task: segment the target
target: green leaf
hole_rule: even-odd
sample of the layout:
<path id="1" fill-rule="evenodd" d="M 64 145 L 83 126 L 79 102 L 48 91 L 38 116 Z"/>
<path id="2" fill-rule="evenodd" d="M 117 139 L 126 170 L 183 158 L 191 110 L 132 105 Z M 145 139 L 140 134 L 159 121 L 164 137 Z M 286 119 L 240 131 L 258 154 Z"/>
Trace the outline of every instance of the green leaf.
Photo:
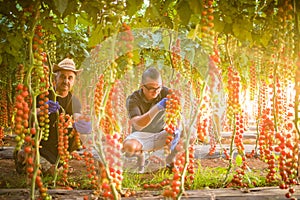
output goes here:
<path id="1" fill-rule="evenodd" d="M 68 5 L 68 0 L 54 0 L 55 5 L 57 9 L 60 14 L 63 14 L 66 9 Z"/>
<path id="2" fill-rule="evenodd" d="M 148 17 L 152 19 L 158 20 L 159 19 L 156 19 L 161 17 L 157 7 L 155 5 L 151 5 L 146 9 L 145 16 L 146 17 Z"/>
<path id="3" fill-rule="evenodd" d="M 169 18 L 171 17 L 163 16 L 162 19 L 162 21 L 168 26 L 166 27 L 173 28 L 173 24 L 171 19 Z"/>
<path id="4" fill-rule="evenodd" d="M 134 15 L 138 10 L 140 10 L 143 4 L 143 1 L 141 0 L 127 0 L 126 3 L 126 9 L 127 13 L 130 17 Z"/>
<path id="5" fill-rule="evenodd" d="M 187 1 L 181 1 L 178 5 L 177 11 L 178 11 L 179 18 L 180 18 L 182 26 L 183 25 L 187 25 L 189 22 L 191 16 L 192 10 L 191 12 L 190 7 Z"/>
<path id="6" fill-rule="evenodd" d="M 266 31 L 263 35 L 260 35 L 260 40 L 261 44 L 265 46 L 266 48 L 267 46 L 268 45 L 270 40 L 271 40 L 272 34 L 270 32 Z"/>
<path id="7" fill-rule="evenodd" d="M 95 7 L 94 7 L 92 3 L 88 4 L 90 3 L 85 3 L 87 4 L 82 4 L 81 8 L 80 9 L 80 10 L 85 12 L 87 13 L 87 17 L 86 17 L 90 22 L 91 23 L 97 24 L 97 18 L 99 10 L 99 8 Z"/>
<path id="8" fill-rule="evenodd" d="M 215 20 L 214 23 L 214 29 L 216 32 L 220 32 L 220 33 L 224 31 L 225 23 L 224 22 L 219 20 Z"/>
<path id="9" fill-rule="evenodd" d="M 139 63 L 140 61 L 140 53 L 138 51 L 134 51 L 133 54 L 133 58 L 132 59 L 134 63 Z"/>
<path id="10" fill-rule="evenodd" d="M 64 18 L 69 15 L 71 14 L 78 13 L 78 7 L 79 7 L 78 3 L 74 0 L 69 0 L 69 1 L 68 5 L 63 14 L 63 18 Z"/>
<path id="11" fill-rule="evenodd" d="M 100 24 L 98 24 L 95 29 L 96 30 L 93 30 L 90 38 L 89 39 L 88 47 L 92 47 L 100 43 L 102 39 L 102 25 Z"/>
<path id="12" fill-rule="evenodd" d="M 11 35 L 7 36 L 7 39 L 9 43 L 9 47 L 10 46 L 15 49 L 18 50 L 20 49 L 23 44 L 22 38 L 23 37 L 17 34 L 15 35 Z"/>
<path id="13" fill-rule="evenodd" d="M 2 57 L 0 53 L 0 66 L 2 63 Z"/>
<path id="14" fill-rule="evenodd" d="M 190 7 L 194 14 L 195 12 L 195 14 L 198 13 L 198 14 L 201 13 L 202 9 L 201 8 L 203 7 L 200 2 L 202 1 L 196 0 L 189 0 L 188 2 Z"/>
<path id="15" fill-rule="evenodd" d="M 86 26 L 91 25 L 91 23 L 87 18 L 86 14 L 85 13 L 81 13 L 77 20 L 78 20 L 78 23 Z"/>
<path id="16" fill-rule="evenodd" d="M 223 17 L 225 22 L 231 24 L 233 21 L 231 17 L 229 16 L 225 16 Z"/>
<path id="17" fill-rule="evenodd" d="M 243 161 L 242 160 L 242 156 L 238 154 L 236 157 L 236 163 L 239 168 L 241 166 Z"/>
<path id="18" fill-rule="evenodd" d="M 224 28 L 223 30 L 224 34 L 232 34 L 232 25 L 233 24 L 225 23 Z"/>
<path id="19" fill-rule="evenodd" d="M 76 19 L 75 15 L 70 15 L 68 18 L 68 19 L 67 23 L 70 30 L 74 30 L 76 23 Z"/>
<path id="20" fill-rule="evenodd" d="M 60 31 L 60 32 L 64 32 L 65 25 L 63 24 L 58 24 L 57 26 Z"/>
<path id="21" fill-rule="evenodd" d="M 251 32 L 247 29 L 247 31 L 245 28 L 245 31 L 244 29 L 242 33 L 244 34 L 246 40 L 250 42 L 252 42 L 252 36 Z"/>
<path id="22" fill-rule="evenodd" d="M 241 31 L 240 24 L 234 23 L 232 26 L 232 30 L 235 36 L 238 37 L 239 36 Z"/>
<path id="23" fill-rule="evenodd" d="M 187 38 L 193 39 L 195 35 L 195 29 L 191 29 L 187 35 Z"/>
<path id="24" fill-rule="evenodd" d="M 9 46 L 9 45 L 5 47 L 5 49 L 6 53 L 7 53 L 15 57 L 19 56 L 18 55 L 18 51 L 14 48 L 12 47 L 14 46 Z"/>
<path id="25" fill-rule="evenodd" d="M 164 3 L 162 10 L 162 13 L 168 12 L 169 9 L 173 8 L 174 0 L 165 0 Z"/>
<path id="26" fill-rule="evenodd" d="M 61 32 L 53 21 L 49 19 L 45 19 L 47 20 L 43 20 L 42 25 L 43 25 L 43 29 L 51 31 L 53 34 L 54 35 L 60 35 L 61 33 Z"/>

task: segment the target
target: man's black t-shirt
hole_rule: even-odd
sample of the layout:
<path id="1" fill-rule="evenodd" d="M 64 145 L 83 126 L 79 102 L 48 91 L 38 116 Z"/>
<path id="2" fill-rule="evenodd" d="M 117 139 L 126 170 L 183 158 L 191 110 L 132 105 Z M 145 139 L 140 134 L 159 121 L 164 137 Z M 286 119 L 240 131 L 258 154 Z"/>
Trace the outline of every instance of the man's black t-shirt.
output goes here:
<path id="1" fill-rule="evenodd" d="M 40 154 L 51 163 L 53 164 L 56 162 L 58 154 L 58 140 L 57 125 L 58 121 L 56 112 L 49 115 L 49 121 L 50 119 L 49 126 L 50 126 L 49 131 L 49 135 L 48 140 L 43 140 L 40 142 L 41 146 L 40 150 Z M 73 95 L 69 92 L 67 96 L 63 98 L 58 96 L 57 96 L 56 100 L 59 104 L 61 108 L 60 107 L 59 113 L 62 113 L 63 111 L 71 116 L 75 113 L 81 113 L 81 105 L 79 99 Z M 54 94 L 50 92 L 48 96 L 49 100 L 54 100 Z M 73 142 L 73 137 L 69 142 L 69 147 L 71 147 Z M 72 127 L 69 131 L 69 132 L 72 131 Z"/>
<path id="2" fill-rule="evenodd" d="M 126 102 L 126 106 L 128 113 L 130 119 L 136 116 L 140 116 L 149 111 L 151 107 L 155 105 L 160 101 L 167 96 L 168 92 L 168 88 L 166 87 L 162 87 L 161 91 L 158 96 L 154 99 L 150 101 L 147 100 L 144 95 L 142 89 L 135 91 L 130 95 L 127 98 Z M 165 125 L 164 118 L 163 120 L 164 114 L 163 110 L 159 112 L 148 126 L 141 130 L 141 132 L 147 132 L 156 133 L 162 131 Z M 132 132 L 136 131 L 134 127 L 132 127 Z"/>

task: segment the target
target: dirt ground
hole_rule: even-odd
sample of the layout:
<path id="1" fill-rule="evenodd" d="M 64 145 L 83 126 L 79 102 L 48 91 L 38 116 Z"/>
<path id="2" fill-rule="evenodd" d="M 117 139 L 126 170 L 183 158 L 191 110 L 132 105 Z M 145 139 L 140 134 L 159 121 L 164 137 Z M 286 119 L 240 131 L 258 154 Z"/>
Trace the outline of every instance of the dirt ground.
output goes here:
<path id="1" fill-rule="evenodd" d="M 26 188 L 26 176 L 23 174 L 18 174 L 15 169 L 14 161 L 11 157 L 10 159 L 0 159 L 0 188 Z M 84 161 L 72 160 L 70 162 L 70 166 L 72 169 L 72 173 L 69 174 L 69 178 L 72 180 L 75 180 L 87 173 L 86 165 L 85 165 Z M 222 158 L 215 158 L 213 159 L 201 159 L 200 162 L 203 168 L 210 167 L 208 168 L 223 167 L 228 167 L 228 161 Z M 256 158 L 251 158 L 247 160 L 250 167 L 254 170 L 263 170 L 267 168 L 267 164 L 263 162 Z M 14 147 L 14 142 L 11 137 L 5 137 L 3 140 L 2 147 Z M 1 145 L 0 150 L 1 152 Z"/>
<path id="2" fill-rule="evenodd" d="M 14 159 L 1 159 L 0 162 L 0 188 L 19 188 L 23 186 L 23 188 L 25 183 L 24 181 L 26 177 L 22 174 L 18 174 L 15 169 Z M 79 176 L 86 172 L 86 167 L 83 161 L 71 160 L 70 165 L 74 170 L 71 174 L 70 172 L 70 177 L 74 178 Z M 208 167 L 212 168 L 217 167 L 224 167 L 228 166 L 228 161 L 227 161 L 223 159 L 215 158 L 217 159 L 202 159 L 201 162 L 202 167 Z M 249 165 L 253 169 L 264 170 L 267 166 L 266 164 L 257 159 L 253 158 L 249 160 Z M 17 181 L 20 180 L 22 181 Z"/>
<path id="3" fill-rule="evenodd" d="M 1 196 L 1 191 L 9 189 L 23 188 L 29 188 L 26 184 L 26 175 L 22 174 L 18 174 L 15 169 L 14 161 L 12 157 L 6 156 L 7 158 L 4 159 L 0 157 L 0 199 L 13 199 L 5 194 Z M 70 180 L 76 180 L 77 182 L 81 182 L 80 177 L 86 177 L 87 171 L 86 165 L 85 165 L 84 161 L 71 160 L 69 164 L 73 171 L 68 175 Z M 228 167 L 228 161 L 222 158 L 215 158 L 213 159 L 201 159 L 200 162 L 203 168 L 210 167 L 208 168 L 223 167 Z M 247 160 L 249 165 L 254 170 L 263 170 L 267 168 L 267 164 L 255 158 L 251 158 Z M 7 147 L 11 149 L 11 150 L 7 152 L 11 154 L 14 144 L 14 143 L 11 137 L 6 137 L 3 141 L 2 145 L 0 145 L 0 154 L 3 147 Z M 71 189 L 75 192 L 78 188 L 75 186 L 70 188 L 70 187 L 63 186 L 58 184 L 54 189 L 57 191 L 57 189 L 67 189 L 67 190 Z M 60 199 L 59 197 L 55 199 Z M 28 190 L 27 193 L 28 196 Z M 86 188 L 89 189 L 91 188 Z"/>

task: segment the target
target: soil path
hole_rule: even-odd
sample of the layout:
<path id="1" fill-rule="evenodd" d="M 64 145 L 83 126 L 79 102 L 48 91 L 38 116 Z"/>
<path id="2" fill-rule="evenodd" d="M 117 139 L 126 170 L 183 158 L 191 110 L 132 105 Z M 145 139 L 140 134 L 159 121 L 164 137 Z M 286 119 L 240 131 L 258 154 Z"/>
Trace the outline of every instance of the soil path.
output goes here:
<path id="1" fill-rule="evenodd" d="M 22 187 L 26 179 L 25 175 L 19 174 L 16 171 L 12 154 L 14 147 L 12 138 L 7 137 L 5 141 L 5 145 L 0 148 L 0 200 L 12 199 L 13 200 L 30 199 L 30 195 L 29 190 Z M 286 190 L 281 190 L 276 187 L 269 188 L 265 187 L 263 188 L 257 188 L 240 190 L 234 189 L 206 189 L 194 191 L 186 191 L 182 199 L 207 199 L 211 200 L 216 199 L 241 199 L 245 200 L 250 199 L 286 199 L 285 196 Z M 98 199 L 93 194 L 93 190 L 69 190 L 72 188 L 56 187 L 58 188 L 48 190 L 53 199 L 65 200 Z M 202 167 L 208 167 L 212 168 L 217 167 L 224 167 L 228 166 L 228 161 L 224 159 L 222 153 L 218 152 L 213 155 L 208 155 L 207 152 L 208 146 L 202 145 L 196 146 L 196 156 L 200 161 Z M 121 199 L 164 199 L 161 195 L 161 191 L 143 191 L 137 193 L 135 196 Z M 70 177 L 75 177 L 82 176 L 85 171 L 86 173 L 86 167 L 83 161 L 71 160 L 70 165 L 74 170 L 70 175 Z M 264 170 L 267 166 L 267 164 L 255 158 L 250 158 L 248 162 L 252 169 Z M 164 165 L 153 161 L 148 170 L 152 171 L 156 168 L 164 167 Z M 161 152 L 156 152 L 150 155 L 156 157 L 162 156 Z M 296 197 L 300 198 L 300 188 L 296 187 Z M 128 169 L 134 165 L 133 163 L 125 162 Z M 250 145 L 247 151 L 251 151 L 254 147 Z"/>

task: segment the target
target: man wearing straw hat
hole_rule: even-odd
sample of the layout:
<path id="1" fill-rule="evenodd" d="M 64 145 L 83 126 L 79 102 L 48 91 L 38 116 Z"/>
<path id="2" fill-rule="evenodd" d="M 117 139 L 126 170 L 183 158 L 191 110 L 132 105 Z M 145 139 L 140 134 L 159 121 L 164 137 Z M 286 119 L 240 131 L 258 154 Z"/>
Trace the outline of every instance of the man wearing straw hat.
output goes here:
<path id="1" fill-rule="evenodd" d="M 54 165 L 58 158 L 58 126 L 57 128 L 58 121 L 57 114 L 64 112 L 69 115 L 74 117 L 75 121 L 72 127 L 68 127 L 68 131 L 69 133 L 73 130 L 73 126 L 80 134 L 89 134 L 91 131 L 91 123 L 83 120 L 77 120 L 81 112 L 81 104 L 78 98 L 71 93 L 73 86 L 74 86 L 76 77 L 82 70 L 77 70 L 73 59 L 66 58 L 57 65 L 54 65 L 53 70 L 54 75 L 55 73 L 54 83 L 55 95 L 50 90 L 48 96 L 49 100 L 45 103 L 49 105 L 48 109 L 50 122 L 49 135 L 47 140 L 42 139 L 40 143 L 41 148 L 40 149 L 41 158 L 42 170 L 46 172 L 53 173 Z M 20 156 L 21 150 L 17 156 L 16 167 L 17 171 L 22 173 L 22 167 L 24 166 L 22 160 L 22 153 Z M 68 151 L 71 152 L 79 148 L 75 143 L 74 137 L 69 139 L 69 146 Z"/>

